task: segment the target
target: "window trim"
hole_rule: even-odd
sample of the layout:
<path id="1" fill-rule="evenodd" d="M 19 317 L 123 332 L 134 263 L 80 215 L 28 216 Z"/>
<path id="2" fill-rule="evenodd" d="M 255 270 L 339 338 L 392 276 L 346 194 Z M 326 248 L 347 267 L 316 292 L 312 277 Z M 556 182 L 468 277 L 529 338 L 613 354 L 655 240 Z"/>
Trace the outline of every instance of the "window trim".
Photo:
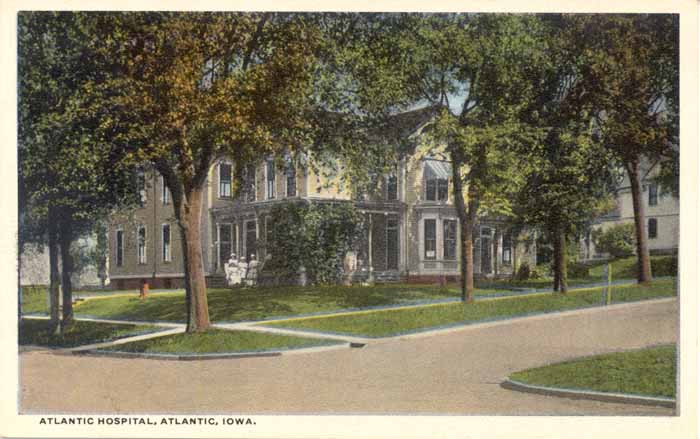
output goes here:
<path id="1" fill-rule="evenodd" d="M 657 239 L 658 237 L 658 219 L 653 217 L 647 219 L 647 235 L 648 239 Z M 652 226 L 651 228 L 652 223 L 654 224 L 653 230 L 654 232 L 652 237 Z"/>
<path id="2" fill-rule="evenodd" d="M 276 174 L 273 160 L 269 159 L 265 162 L 265 198 L 269 200 L 276 198 Z M 272 176 L 272 179 L 269 178 Z"/>
<path id="3" fill-rule="evenodd" d="M 512 255 L 513 251 L 512 238 L 512 234 L 510 232 L 502 234 L 501 248 L 502 246 L 501 255 L 501 263 L 509 265 L 512 264 Z M 505 239 L 507 235 L 508 239 L 508 246 L 505 245 L 506 239 Z M 509 255 L 507 259 L 505 258 L 506 254 Z"/>
<path id="4" fill-rule="evenodd" d="M 442 254 L 442 260 L 447 261 L 457 261 L 457 253 L 458 231 L 458 224 L 456 218 L 445 218 L 442 220 L 443 226 L 443 234 L 442 239 L 443 243 Z M 446 237 L 446 225 L 450 222 L 454 224 L 454 238 L 449 241 L 453 241 L 454 249 L 454 254 L 452 257 L 448 257 L 446 253 L 447 248 L 448 248 L 447 244 L 448 240 Z"/>
<path id="5" fill-rule="evenodd" d="M 172 262 L 172 226 L 168 223 L 161 223 L 161 250 L 162 262 L 167 263 Z M 165 232 L 166 226 L 168 231 L 167 247 L 166 248 Z"/>
<path id="6" fill-rule="evenodd" d="M 437 233 L 437 218 L 423 218 L 423 259 L 432 261 L 437 259 L 437 240 L 438 242 Z M 428 222 L 432 222 L 433 226 L 433 236 L 431 240 L 433 244 L 432 246 L 433 256 L 428 256 L 428 249 L 427 242 L 428 244 L 427 231 L 427 226 Z"/>
<path id="7" fill-rule="evenodd" d="M 298 191 L 296 179 L 297 175 L 296 168 L 291 162 L 285 171 L 285 197 L 289 198 L 298 196 Z M 294 182 L 294 193 L 290 195 L 289 188 L 289 183 L 291 177 Z"/>
<path id="8" fill-rule="evenodd" d="M 137 265 L 145 265 L 148 263 L 147 252 L 147 243 L 148 237 L 147 233 L 146 226 L 142 224 L 137 226 L 137 230 L 136 237 L 137 243 L 136 247 L 137 251 Z M 141 256 L 142 243 L 141 240 L 141 230 L 143 230 L 143 259 Z"/>
<path id="9" fill-rule="evenodd" d="M 121 226 L 115 229 L 115 263 L 117 267 L 124 267 L 124 249 L 125 245 L 124 238 L 124 231 Z"/>
<path id="10" fill-rule="evenodd" d="M 387 270 L 399 270 L 401 263 L 401 243 L 400 222 L 398 214 L 390 214 L 386 216 L 385 236 L 386 262 L 386 266 Z M 396 264 L 396 268 L 389 268 L 389 258 L 390 254 L 389 249 L 389 230 L 396 230 L 397 243 L 396 249 L 397 253 Z M 390 228 L 390 221 L 395 221 L 396 225 Z"/>
<path id="11" fill-rule="evenodd" d="M 218 165 L 218 183 L 219 181 L 218 190 L 218 197 L 221 199 L 230 199 L 232 196 L 231 189 L 232 191 L 232 176 L 233 168 L 231 163 L 225 161 L 221 161 Z M 231 169 L 229 170 L 228 189 L 228 194 L 222 194 L 222 189 L 224 181 L 222 179 L 222 166 L 227 166 Z"/>
<path id="12" fill-rule="evenodd" d="M 161 201 L 163 205 L 169 205 L 171 197 L 170 196 L 170 191 L 167 187 L 163 176 L 161 175 L 159 178 L 159 182 L 161 186 Z"/>
<path id="13" fill-rule="evenodd" d="M 648 205 L 650 206 L 654 206 L 658 205 L 658 186 L 657 184 L 653 182 L 649 184 L 648 189 Z M 653 198 L 652 197 L 652 192 L 653 194 Z"/>

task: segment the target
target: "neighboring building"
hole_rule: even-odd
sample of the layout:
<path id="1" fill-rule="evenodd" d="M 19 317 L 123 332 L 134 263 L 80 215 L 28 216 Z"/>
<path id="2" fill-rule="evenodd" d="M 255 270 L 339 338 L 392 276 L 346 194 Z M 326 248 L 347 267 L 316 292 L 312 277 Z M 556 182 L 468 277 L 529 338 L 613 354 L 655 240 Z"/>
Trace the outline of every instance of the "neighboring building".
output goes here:
<path id="1" fill-rule="evenodd" d="M 355 251 L 346 258 L 347 275 L 354 280 L 399 281 L 433 281 L 446 277 L 452 279 L 459 277 L 460 234 L 458 218 L 452 201 L 451 164 L 433 153 L 431 157 L 419 147 L 407 153 L 397 164 L 395 172 L 382 178 L 374 194 L 360 197 L 338 187 L 334 182 L 304 166 L 289 166 L 282 171 L 270 161 L 249 169 L 243 188 L 235 195 L 232 190 L 233 167 L 230 161 L 221 160 L 210 169 L 202 215 L 203 259 L 207 281 L 210 286 L 224 286 L 223 267 L 232 252 L 248 258 L 253 254 L 260 262 L 266 258 L 265 237 L 271 227 L 269 212 L 277 204 L 303 200 L 315 203 L 353 203 L 365 216 L 367 225 Z M 144 172 L 140 180 L 143 202 L 141 208 L 113 216 L 110 226 L 110 277 L 114 288 L 136 288 L 144 279 L 153 287 L 178 287 L 183 285 L 184 271 L 180 238 L 169 195 L 161 177 Z M 482 276 L 494 276 L 512 273 L 516 250 L 518 261 L 534 261 L 534 247 L 518 246 L 503 222 L 496 218 L 483 218 L 475 228 L 475 274 Z M 405 136 L 418 136 L 432 115 L 422 109 L 400 115 L 395 120 Z"/>
<path id="2" fill-rule="evenodd" d="M 680 206 L 679 199 L 662 191 L 655 179 L 659 172 L 660 166 L 659 162 L 650 163 L 646 160 L 642 165 L 642 181 L 643 191 L 642 198 L 644 203 L 645 217 L 645 226 L 648 239 L 648 246 L 650 254 L 673 254 L 677 252 L 679 240 L 679 218 Z M 630 223 L 634 225 L 634 215 L 632 197 L 629 179 L 626 175 L 618 187 L 615 194 L 615 208 L 610 212 L 596 220 L 592 225 L 591 230 L 600 228 L 604 230 L 616 224 Z M 582 248 L 582 255 L 584 259 L 594 259 L 607 257 L 607 255 L 597 251 L 589 232 L 583 241 Z"/>

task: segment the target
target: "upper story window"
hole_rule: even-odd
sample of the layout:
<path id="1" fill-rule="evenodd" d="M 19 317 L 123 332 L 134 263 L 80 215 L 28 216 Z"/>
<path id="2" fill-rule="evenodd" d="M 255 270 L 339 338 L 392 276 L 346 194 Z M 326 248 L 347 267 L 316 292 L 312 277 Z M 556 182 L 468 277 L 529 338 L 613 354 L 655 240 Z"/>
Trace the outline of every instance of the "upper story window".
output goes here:
<path id="1" fill-rule="evenodd" d="M 297 195 L 296 180 L 296 171 L 295 167 L 293 163 L 289 163 L 285 169 L 286 187 L 286 197 L 293 197 Z"/>
<path id="2" fill-rule="evenodd" d="M 648 221 L 648 237 L 649 239 L 653 239 L 657 238 L 658 232 L 658 223 L 656 218 L 649 218 Z"/>
<path id="3" fill-rule="evenodd" d="M 138 249 L 138 264 L 146 264 L 147 260 L 146 255 L 146 230 L 145 226 L 139 226 L 137 231 Z"/>
<path id="4" fill-rule="evenodd" d="M 435 160 L 426 160 L 424 166 L 425 194 L 425 199 L 429 201 L 447 201 L 448 197 L 448 183 L 451 173 L 451 166 L 449 163 Z"/>
<path id="5" fill-rule="evenodd" d="M 161 198 L 163 205 L 167 205 L 170 204 L 170 192 L 167 186 L 163 177 L 161 175 L 160 179 L 161 193 Z"/>
<path id="6" fill-rule="evenodd" d="M 398 180 L 397 175 L 393 174 L 388 176 L 386 180 L 387 188 L 387 200 L 391 201 L 398 200 Z"/>
<path id="7" fill-rule="evenodd" d="M 146 177 L 145 172 L 142 168 L 137 171 L 136 180 L 137 189 L 139 192 L 139 201 L 140 207 L 144 207 L 147 199 L 147 194 Z"/>
<path id="8" fill-rule="evenodd" d="M 231 198 L 232 169 L 231 164 L 223 163 L 219 163 L 219 198 Z"/>
<path id="9" fill-rule="evenodd" d="M 255 165 L 247 165 L 243 171 L 242 180 L 242 185 L 241 189 L 240 194 L 242 201 L 249 202 L 254 202 L 256 198 L 256 170 Z"/>
<path id="10" fill-rule="evenodd" d="M 649 184 L 648 202 L 649 206 L 654 206 L 658 204 L 658 187 L 656 183 Z"/>
<path id="11" fill-rule="evenodd" d="M 268 160 L 266 163 L 266 198 L 271 199 L 275 198 L 275 166 L 274 161 Z"/>

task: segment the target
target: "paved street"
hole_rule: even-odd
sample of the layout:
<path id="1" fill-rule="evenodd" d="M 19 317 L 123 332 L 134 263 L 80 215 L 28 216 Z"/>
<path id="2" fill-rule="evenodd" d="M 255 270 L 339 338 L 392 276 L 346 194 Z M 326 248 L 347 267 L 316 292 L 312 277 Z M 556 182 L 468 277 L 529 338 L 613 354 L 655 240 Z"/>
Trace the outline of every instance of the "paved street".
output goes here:
<path id="1" fill-rule="evenodd" d="M 528 415 L 532 414 L 671 415 L 674 410 L 659 408 L 567 399 L 521 393 L 502 389 L 499 384 L 509 374 L 515 371 L 576 357 L 676 341 L 678 320 L 677 300 L 653 303 L 643 303 L 610 310 L 602 309 L 588 310 L 574 315 L 541 317 L 426 337 L 377 341 L 361 349 L 346 349 L 275 357 L 184 362 L 57 355 L 44 350 L 21 353 L 21 413 L 171 413 L 420 414 L 477 414 Z"/>

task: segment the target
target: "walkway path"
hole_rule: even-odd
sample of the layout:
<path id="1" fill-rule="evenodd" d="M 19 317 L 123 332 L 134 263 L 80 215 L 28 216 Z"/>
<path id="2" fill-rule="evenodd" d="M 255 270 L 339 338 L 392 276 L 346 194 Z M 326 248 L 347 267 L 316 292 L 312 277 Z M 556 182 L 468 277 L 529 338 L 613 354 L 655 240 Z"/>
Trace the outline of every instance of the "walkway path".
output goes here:
<path id="1" fill-rule="evenodd" d="M 498 386 L 505 376 L 515 371 L 576 357 L 677 341 L 678 309 L 676 300 L 665 300 L 620 307 L 591 309 L 559 315 L 541 316 L 493 325 L 478 325 L 457 331 L 426 337 L 405 337 L 377 341 L 361 349 L 346 349 L 278 357 L 189 362 L 55 355 L 48 351 L 22 352 L 21 357 L 21 413 L 39 412 L 90 413 L 102 412 L 239 413 L 483 414 L 523 415 L 528 414 L 673 414 L 671 409 L 616 404 L 533 395 L 505 390 Z M 75 371 L 80 371 L 80 378 L 76 380 Z"/>

